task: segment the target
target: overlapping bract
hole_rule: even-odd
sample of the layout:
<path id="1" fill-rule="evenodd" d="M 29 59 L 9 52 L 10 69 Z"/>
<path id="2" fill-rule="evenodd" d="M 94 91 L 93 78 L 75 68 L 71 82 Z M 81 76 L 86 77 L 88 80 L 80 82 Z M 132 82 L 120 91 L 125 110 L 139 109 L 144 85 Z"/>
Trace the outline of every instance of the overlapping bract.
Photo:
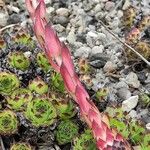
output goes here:
<path id="1" fill-rule="evenodd" d="M 114 150 L 122 147 L 127 150 L 131 149 L 126 141 L 115 131 L 110 129 L 109 126 L 108 120 L 100 114 L 99 110 L 95 106 L 90 99 L 88 94 L 82 85 L 77 76 L 75 72 L 74 67 L 69 50 L 68 49 L 64 43 L 60 42 L 60 41 L 57 35 L 50 24 L 47 23 L 46 18 L 46 7 L 44 1 L 45 0 L 26 0 L 26 5 L 34 24 L 34 31 L 37 38 L 42 48 L 44 49 L 47 56 L 51 64 L 54 68 L 57 71 L 61 74 L 64 81 L 65 86 L 68 91 L 73 97 L 78 104 L 79 105 L 81 114 L 84 119 L 92 130 L 95 138 L 97 142 L 97 146 L 99 150 Z M 37 4 L 34 8 L 33 2 L 37 1 Z"/>

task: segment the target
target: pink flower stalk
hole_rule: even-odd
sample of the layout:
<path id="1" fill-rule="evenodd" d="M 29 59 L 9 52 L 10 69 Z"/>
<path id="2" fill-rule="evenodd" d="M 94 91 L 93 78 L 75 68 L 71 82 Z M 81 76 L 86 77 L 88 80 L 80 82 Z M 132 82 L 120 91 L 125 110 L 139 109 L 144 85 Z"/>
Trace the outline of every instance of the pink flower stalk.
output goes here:
<path id="1" fill-rule="evenodd" d="M 61 75 L 64 81 L 65 86 L 68 91 L 73 97 L 77 104 L 79 105 L 82 118 L 83 118 L 91 129 L 92 129 L 94 137 L 95 138 L 97 142 L 97 146 L 99 150 L 131 150 L 131 148 L 128 143 L 124 140 L 122 136 L 114 130 L 109 128 L 109 122 L 106 116 L 101 114 L 97 108 L 91 100 L 87 92 L 81 83 L 75 71 L 72 59 L 71 60 L 71 55 L 68 48 L 67 47 L 64 43 L 60 41 L 57 35 L 50 24 L 46 21 L 46 7 L 44 1 L 45 0 L 26 0 L 26 5 L 31 17 L 32 21 L 33 21 L 34 29 L 35 34 L 41 46 L 44 50 L 51 64 L 54 68 L 56 71 L 60 72 Z M 36 1 L 36 4 L 32 4 L 35 3 Z"/>

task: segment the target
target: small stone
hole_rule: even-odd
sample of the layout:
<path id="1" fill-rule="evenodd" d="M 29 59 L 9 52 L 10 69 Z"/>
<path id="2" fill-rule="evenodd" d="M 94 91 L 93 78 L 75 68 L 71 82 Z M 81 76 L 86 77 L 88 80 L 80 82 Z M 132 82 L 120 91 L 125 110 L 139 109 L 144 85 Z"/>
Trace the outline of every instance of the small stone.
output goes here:
<path id="1" fill-rule="evenodd" d="M 98 69 L 103 68 L 101 67 L 105 67 L 104 66 L 109 59 L 109 56 L 103 53 L 96 53 L 98 54 L 94 54 L 90 55 L 89 61 L 90 59 L 90 65 Z"/>
<path id="2" fill-rule="evenodd" d="M 126 83 L 130 86 L 135 88 L 139 88 L 140 84 L 140 83 L 137 76 L 134 72 L 131 72 L 127 75 L 126 79 Z"/>
<path id="3" fill-rule="evenodd" d="M 131 92 L 127 89 L 129 88 L 123 87 L 121 88 L 117 91 L 117 95 L 122 99 L 125 100 L 131 97 Z"/>
<path id="4" fill-rule="evenodd" d="M 107 3 L 106 1 L 105 8 L 108 12 L 109 11 L 111 10 L 115 7 L 115 3 L 114 2 L 108 1 Z"/>
<path id="5" fill-rule="evenodd" d="M 136 96 L 132 96 L 126 100 L 122 102 L 122 109 L 127 112 L 129 112 L 134 108 L 136 107 L 138 102 L 139 97 L 137 94 Z"/>
<path id="6" fill-rule="evenodd" d="M 55 30 L 60 33 L 64 31 L 66 29 L 62 26 L 63 25 L 58 24 L 54 25 Z"/>
<path id="7" fill-rule="evenodd" d="M 9 17 L 8 22 L 10 24 L 15 24 L 21 22 L 21 18 L 19 14 L 13 14 Z"/>
<path id="8" fill-rule="evenodd" d="M 74 30 L 71 30 L 68 35 L 67 38 L 67 39 L 70 44 L 74 44 L 76 41 L 76 36 L 74 32 Z"/>
<path id="9" fill-rule="evenodd" d="M 131 4 L 130 0 L 126 0 L 123 6 L 122 10 L 125 10 L 130 7 L 128 6 L 131 6 Z"/>
<path id="10" fill-rule="evenodd" d="M 54 21 L 56 24 L 60 24 L 64 26 L 66 26 L 67 25 L 69 21 L 67 17 L 61 16 L 56 16 L 55 18 L 54 16 Z"/>
<path id="11" fill-rule="evenodd" d="M 101 11 L 102 7 L 101 4 L 97 4 L 94 9 L 95 14 L 96 13 L 100 11 Z"/>
<path id="12" fill-rule="evenodd" d="M 110 61 L 108 61 L 103 68 L 104 72 L 108 72 L 107 73 L 115 71 L 117 67 L 117 65 Z"/>
<path id="13" fill-rule="evenodd" d="M 93 47 L 91 52 L 92 54 L 103 53 L 104 47 L 105 46 L 101 45 L 99 46 L 95 46 Z"/>
<path id="14" fill-rule="evenodd" d="M 60 16 L 63 16 L 68 17 L 69 15 L 69 10 L 66 8 L 60 8 L 56 10 L 56 14 Z"/>
<path id="15" fill-rule="evenodd" d="M 129 117 L 133 118 L 137 118 L 137 112 L 135 110 L 131 110 L 128 115 Z"/>
<path id="16" fill-rule="evenodd" d="M 150 130 L 150 123 L 147 123 L 146 126 L 147 129 Z"/>
<path id="17" fill-rule="evenodd" d="M 52 14 L 53 13 L 55 9 L 52 7 L 48 7 L 46 13 L 47 11 L 48 16 Z"/>
<path id="18" fill-rule="evenodd" d="M 8 14 L 5 12 L 0 12 L 0 26 L 6 26 L 8 18 L 9 18 Z"/>
<path id="19" fill-rule="evenodd" d="M 118 10 L 117 16 L 118 18 L 122 18 L 123 16 L 123 11 L 122 10 Z"/>
<path id="20" fill-rule="evenodd" d="M 24 53 L 25 57 L 29 58 L 30 57 L 32 53 L 29 51 L 25 52 Z"/>
<path id="21" fill-rule="evenodd" d="M 89 31 L 87 34 L 87 36 L 89 36 L 93 38 L 97 38 L 98 35 L 94 32 L 93 31 Z"/>
<path id="22" fill-rule="evenodd" d="M 118 89 L 123 88 L 127 88 L 128 90 L 129 87 L 125 81 L 121 81 L 117 83 L 116 88 Z"/>
<path id="23" fill-rule="evenodd" d="M 89 55 L 91 51 L 91 48 L 89 47 L 84 46 L 82 47 L 81 47 L 75 51 L 74 55 L 76 56 L 74 57 L 83 57 L 87 58 Z"/>

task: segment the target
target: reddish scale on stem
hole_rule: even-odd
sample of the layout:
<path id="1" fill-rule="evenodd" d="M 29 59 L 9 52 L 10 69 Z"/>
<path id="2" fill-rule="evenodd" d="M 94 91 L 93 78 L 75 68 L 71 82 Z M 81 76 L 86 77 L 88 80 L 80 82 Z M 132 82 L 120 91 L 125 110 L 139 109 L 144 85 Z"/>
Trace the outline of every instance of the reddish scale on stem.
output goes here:
<path id="1" fill-rule="evenodd" d="M 95 138 L 97 142 L 97 146 L 99 150 L 115 150 L 120 149 L 131 150 L 131 149 L 128 143 L 123 139 L 121 135 L 116 132 L 115 130 L 111 130 L 109 126 L 108 120 L 104 117 L 102 115 L 91 100 L 88 94 L 82 85 L 76 73 L 75 72 L 73 63 L 69 50 L 64 43 L 61 42 L 50 24 L 47 23 L 45 18 L 46 14 L 45 8 L 46 8 L 44 1 L 45 0 L 37 0 L 37 6 L 35 9 L 33 6 L 33 0 L 26 0 L 26 5 L 29 12 L 31 16 L 34 26 L 34 31 L 39 42 L 41 46 L 44 50 L 45 51 L 48 58 L 53 67 L 61 74 L 65 84 L 66 88 L 68 91 L 73 97 L 78 104 L 80 108 L 81 115 L 92 130 Z"/>

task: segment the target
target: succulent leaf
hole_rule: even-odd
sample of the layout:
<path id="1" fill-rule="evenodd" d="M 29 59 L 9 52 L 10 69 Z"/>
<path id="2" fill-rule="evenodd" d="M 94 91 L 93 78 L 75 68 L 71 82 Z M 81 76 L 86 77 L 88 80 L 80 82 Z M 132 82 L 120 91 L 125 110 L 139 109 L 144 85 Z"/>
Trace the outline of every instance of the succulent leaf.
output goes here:
<path id="1" fill-rule="evenodd" d="M 26 117 L 32 124 L 33 125 L 37 127 L 44 126 L 44 127 L 52 124 L 53 123 L 54 123 L 56 116 L 57 116 L 55 107 L 53 105 L 48 98 L 36 98 L 32 99 L 32 100 L 28 102 L 27 107 L 25 111 L 25 115 Z"/>
<path id="2" fill-rule="evenodd" d="M 4 72 L 0 72 L 0 94 L 4 95 L 8 95 L 14 90 L 19 87 L 20 84 L 18 79 L 15 74 Z"/>
<path id="3" fill-rule="evenodd" d="M 4 111 L 0 111 L 0 134 L 2 135 L 6 135 L 15 133 L 17 131 L 18 123 L 17 117 L 13 111 L 9 110 L 2 110 Z"/>

